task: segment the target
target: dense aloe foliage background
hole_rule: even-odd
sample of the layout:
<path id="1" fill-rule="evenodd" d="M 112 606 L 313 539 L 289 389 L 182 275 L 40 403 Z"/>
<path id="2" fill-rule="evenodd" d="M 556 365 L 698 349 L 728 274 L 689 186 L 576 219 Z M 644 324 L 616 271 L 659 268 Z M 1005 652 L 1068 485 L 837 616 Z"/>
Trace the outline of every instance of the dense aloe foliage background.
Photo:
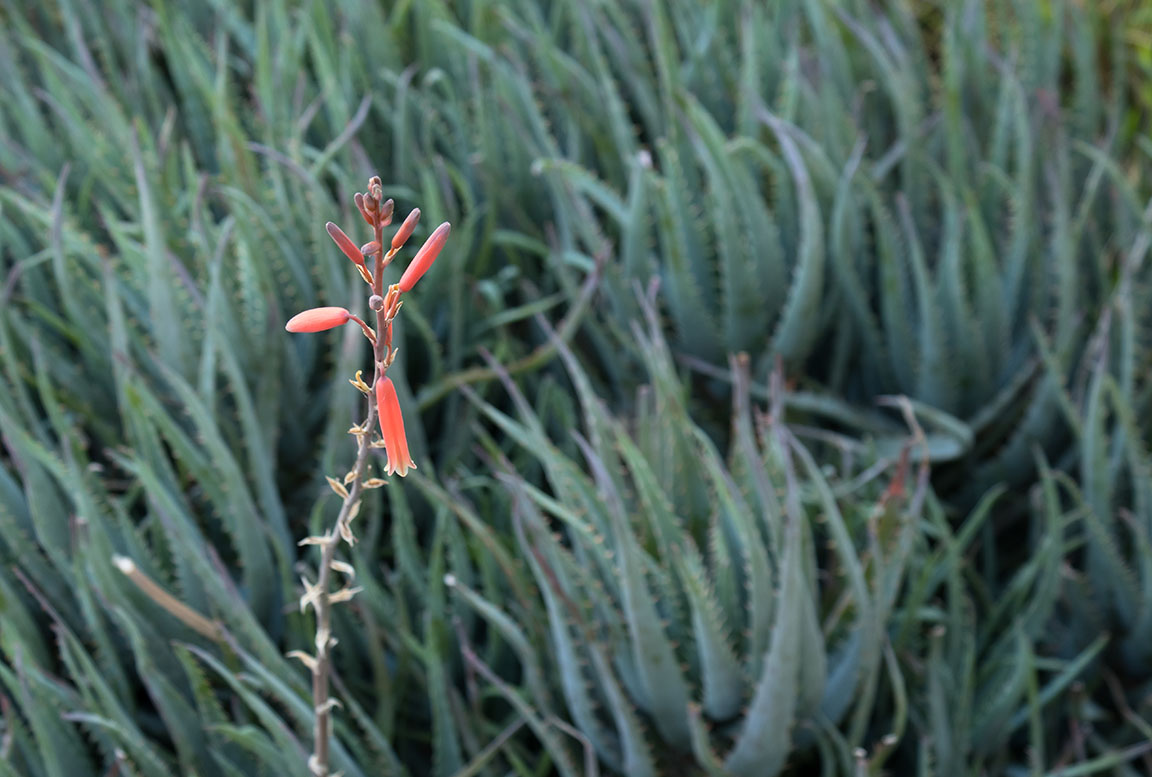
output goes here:
<path id="1" fill-rule="evenodd" d="M 1148 18 L 1145 2 L 829 0 L 420 0 L 416 2 L 0 2 L 0 775 L 307 775 L 312 713 L 308 672 L 285 654 L 310 644 L 313 625 L 296 604 L 315 559 L 297 540 L 330 524 L 338 506 L 323 478 L 347 470 L 361 395 L 345 382 L 370 358 L 357 331 L 291 337 L 282 323 L 306 306 L 366 304 L 323 224 L 358 225 L 350 195 L 377 173 L 402 212 L 419 205 L 426 224 L 453 221 L 450 243 L 405 308 L 394 377 L 419 471 L 366 499 L 350 559 L 365 590 L 337 616 L 335 767 L 348 775 L 472 776 L 1134 775 L 1152 772 L 1152 381 L 1148 380 L 1152 221 Z M 201 616 L 177 618 L 158 589 Z"/>

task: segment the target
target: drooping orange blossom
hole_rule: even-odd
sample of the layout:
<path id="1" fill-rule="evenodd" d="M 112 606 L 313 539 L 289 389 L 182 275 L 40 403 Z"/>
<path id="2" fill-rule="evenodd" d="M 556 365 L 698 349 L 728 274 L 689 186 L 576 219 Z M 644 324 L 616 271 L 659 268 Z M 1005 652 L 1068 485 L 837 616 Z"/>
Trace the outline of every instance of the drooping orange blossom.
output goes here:
<path id="1" fill-rule="evenodd" d="M 397 474 L 402 477 L 407 475 L 407 470 L 417 468 L 410 455 L 404 428 L 403 419 L 396 391 L 391 379 L 385 377 L 376 383 L 376 401 L 381 431 L 387 455 L 387 475 Z"/>

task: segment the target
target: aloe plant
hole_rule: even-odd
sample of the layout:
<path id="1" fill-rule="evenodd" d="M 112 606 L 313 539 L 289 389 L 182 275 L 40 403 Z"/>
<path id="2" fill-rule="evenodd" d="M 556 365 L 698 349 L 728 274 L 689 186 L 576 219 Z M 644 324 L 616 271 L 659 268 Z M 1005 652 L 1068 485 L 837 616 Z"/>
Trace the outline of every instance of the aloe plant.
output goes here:
<path id="1" fill-rule="evenodd" d="M 680 378 L 650 308 L 648 330 L 633 330 L 652 380 L 638 398 L 636 418 L 624 423 L 607 412 L 573 354 L 561 348 L 581 410 L 576 417 L 547 411 L 508 382 L 516 418 L 474 396 L 497 432 L 489 443 L 511 505 L 495 512 L 509 515 L 526 566 L 508 579 L 530 577 L 541 603 L 534 609 L 500 583 L 485 590 L 449 574 L 448 586 L 498 638 L 488 663 L 461 637 L 466 660 L 530 726 L 562 774 L 580 774 L 592 753 L 615 773 L 769 774 L 817 755 L 824 773 L 882 772 L 957 775 L 1042 772 L 1046 765 L 1077 762 L 1086 771 L 1129 768 L 1144 752 L 1119 738 L 1097 737 L 1077 750 L 1064 745 L 1062 732 L 1092 716 L 1078 689 L 1097 678 L 1118 641 L 1106 633 L 1069 629 L 1067 562 L 1081 544 L 1082 509 L 1069 509 L 1064 492 L 1072 481 L 1037 459 L 1042 477 L 1027 495 L 1030 507 L 1028 559 L 1014 566 L 1007 545 L 982 548 L 1008 490 L 994 488 L 958 523 L 927 485 L 927 461 L 933 444 L 912 401 L 900 402 L 911 431 L 900 463 L 868 465 L 872 445 L 785 422 L 789 395 L 779 385 L 769 414 L 753 413 L 745 364 L 732 364 L 736 390 L 731 449 L 725 458 L 692 420 Z M 572 743 L 559 721 L 570 720 L 578 734 Z M 842 452 L 838 465 L 829 465 L 831 449 Z"/>
<path id="2" fill-rule="evenodd" d="M 6 741 L 0 772 L 25 775 L 144 774 L 305 774 L 312 707 L 306 673 L 284 654 L 312 647 L 311 626 L 289 606 L 300 595 L 295 537 L 319 532 L 336 514 L 318 472 L 350 464 L 343 438 L 357 394 L 331 373 L 365 366 L 343 342 L 323 334 L 310 344 L 292 344 L 282 327 L 290 312 L 321 301 L 350 302 L 351 286 L 315 215 L 347 212 L 326 187 L 329 175 L 359 166 L 354 131 L 371 102 L 346 104 L 334 91 L 304 124 L 282 79 L 309 55 L 321 59 L 342 47 L 333 29 L 308 41 L 286 33 L 302 10 L 281 6 L 255 17 L 231 16 L 227 34 L 207 43 L 214 15 L 160 3 L 152 7 L 61 3 L 47 10 L 5 3 L 0 38 L 0 146 L 0 351 L 0 553 L 5 627 L 0 641 Z M 446 693 L 450 680 L 426 670 L 413 656 L 439 656 L 385 585 L 364 593 L 364 619 L 333 618 L 348 658 L 336 680 L 347 716 L 334 726 L 331 764 L 348 775 L 426 773 L 434 749 L 410 731 Z M 435 339 L 436 305 L 407 311 L 424 324 L 397 335 L 397 343 Z M 385 499 L 373 494 L 362 508 L 364 536 L 378 541 L 384 530 Z M 262 109 L 254 110 L 231 67 L 245 60 Z M 416 457 L 428 450 L 419 415 L 406 418 Z M 400 395 L 410 399 L 402 356 L 391 373 Z M 457 744 L 461 766 L 488 742 Z M 323 88 L 317 75 L 295 94 L 316 96 Z M 441 378 L 442 364 L 420 363 L 422 374 Z M 354 563 L 373 567 L 381 557 L 361 552 Z M 365 5 L 364 20 L 379 23 L 379 14 Z M 440 215 L 440 190 L 426 211 Z"/>
<path id="3" fill-rule="evenodd" d="M 329 195 L 323 188 L 369 149 L 397 179 L 420 184 L 390 192 L 453 217 L 469 260 L 434 281 L 432 294 L 463 313 L 447 319 L 434 309 L 413 316 L 414 376 L 447 462 L 468 456 L 456 386 L 494 378 L 471 360 L 483 341 L 518 373 L 537 370 L 554 353 L 529 325 L 532 315 L 573 303 L 566 339 L 583 323 L 580 350 L 603 390 L 624 403 L 637 380 L 636 364 L 617 358 L 637 314 L 631 284 L 661 278 L 671 341 L 679 356 L 722 369 L 726 353 L 747 350 L 760 377 L 780 355 L 833 395 L 869 407 L 876 395 L 901 392 L 961 420 L 971 432 L 960 463 L 937 484 L 972 484 L 966 502 L 1000 479 L 1024 484 L 1033 473 L 1030 440 L 1040 439 L 1054 458 L 1069 440 L 1029 325 L 1035 319 L 1072 362 L 1084 345 L 1080 316 L 1094 317 L 1108 301 L 1111 261 L 1135 239 L 1143 195 L 1137 171 L 1146 166 L 1127 124 L 1126 44 L 1100 50 L 1095 17 L 1075 4 L 959 3 L 924 22 L 903 2 L 876 8 L 863 2 L 677 3 L 423 3 L 398 6 L 391 15 L 358 3 L 338 11 L 281 5 L 255 18 L 229 12 L 215 51 L 195 36 L 209 20 L 161 5 L 156 18 L 173 83 L 145 70 L 124 79 L 101 77 L 100 50 L 113 48 L 124 31 L 103 28 L 95 15 L 63 13 L 67 26 L 44 20 L 55 48 L 35 38 L 38 27 L 17 23 L 4 50 L 9 69 L 58 90 L 66 143 L 43 148 L 48 129 L 31 90 L 14 86 L 7 132 L 25 152 L 0 151 L 14 170 L 34 158 L 30 177 L 47 198 L 68 151 L 85 165 L 116 161 L 128 170 L 132 114 L 163 138 L 163 102 L 141 94 L 171 95 L 190 107 L 169 123 L 168 138 L 187 138 L 188 161 L 177 159 L 175 140 L 144 149 L 144 164 L 163 167 L 164 189 L 196 191 L 193 169 L 219 170 L 226 205 L 248 215 L 236 224 L 253 245 L 279 244 L 273 273 L 262 273 L 253 253 L 247 296 L 271 293 L 268 275 L 287 280 L 294 305 L 347 293 L 335 271 L 310 279 L 307 258 L 316 241 L 297 227 Z M 63 191 L 88 202 L 96 195 L 134 211 L 136 195 L 120 176 L 71 176 Z M 302 85 L 303 101 L 325 96 L 306 123 L 292 124 L 292 91 L 283 78 L 315 62 L 315 78 Z M 185 233 L 190 204 L 157 203 L 161 239 Z M 230 55 L 250 68 L 256 110 L 239 109 Z M 91 110 L 114 142 L 84 145 L 83 119 Z M 586 321 L 589 281 L 597 282 L 609 314 Z M 66 43 L 87 33 L 103 43 L 96 54 Z M 196 240 L 209 263 L 215 238 L 193 229 Z M 168 310 L 160 285 L 150 284 L 152 310 Z M 373 51 L 374 70 L 352 52 Z M 180 348 L 167 323 L 166 351 Z"/>
<path id="4" fill-rule="evenodd" d="M 1152 580 L 1150 533 L 1152 517 L 1148 480 L 1152 458 L 1146 445 L 1149 383 L 1142 373 L 1147 356 L 1141 333 L 1147 324 L 1135 301 L 1139 288 L 1134 281 L 1148 245 L 1147 236 L 1126 259 L 1112 304 L 1094 327 L 1088 357 L 1076 380 L 1062 389 L 1059 402 L 1077 442 L 1070 455 L 1056 465 L 1043 464 L 1042 485 L 1052 510 L 1063 513 L 1074 551 L 1069 553 L 1056 592 L 1058 606 L 1045 624 L 1050 639 L 1064 655 L 1085 649 L 1103 634 L 1110 635 L 1108 649 L 1092 673 L 1084 699 L 1107 721 L 1106 735 L 1091 742 L 1094 747 L 1139 748 L 1152 732 L 1144 691 L 1152 675 L 1152 653 L 1149 649 L 1149 609 Z M 1036 534 L 1031 549 L 1048 542 L 1045 534 Z"/>
<path id="5" fill-rule="evenodd" d="M 759 377 L 780 357 L 803 374 L 813 390 L 870 410 L 877 395 L 903 393 L 964 425 L 963 445 L 938 458 L 937 486 L 969 505 L 1001 479 L 1022 486 L 1035 475 L 1030 446 L 1036 442 L 1058 458 L 1071 440 L 1032 329 L 1035 321 L 1069 371 L 1056 381 L 1067 381 L 1085 348 L 1086 327 L 1109 303 L 1114 262 L 1138 237 L 1146 188 L 1135 171 L 1147 168 L 1126 117 L 1125 45 L 1100 52 L 1092 16 L 1076 6 L 972 2 L 948 5 L 925 29 L 908 4 L 822 3 L 557 3 L 545 10 L 511 2 L 465 20 L 428 9 L 426 33 L 453 44 L 431 60 L 472 90 L 467 101 L 453 91 L 397 92 L 446 130 L 428 133 L 430 146 L 464 167 L 464 154 L 491 164 L 518 191 L 531 192 L 532 210 L 521 212 L 498 191 L 492 207 L 520 222 L 543 220 L 550 245 L 500 232 L 501 243 L 561 262 L 532 288 L 575 295 L 581 270 L 606 256 L 602 291 L 609 313 L 589 326 L 580 348 L 600 387 L 622 404 L 638 374 L 617 357 L 637 314 L 631 286 L 659 278 L 670 344 L 703 374 L 722 370 L 726 354 L 747 350 Z M 876 416 L 848 431 L 888 435 L 894 427 Z M 412 138 L 408 110 L 396 114 L 396 137 Z M 468 173 L 477 186 L 489 181 L 484 164 Z M 446 129 L 475 126 L 471 144 Z M 511 149 L 503 129 L 510 122 L 519 143 Z"/>
<path id="6" fill-rule="evenodd" d="M 778 715 L 766 752 L 852 774 L 862 746 L 868 769 L 945 763 L 973 773 L 1088 761 L 1085 770 L 1125 769 L 1146 710 L 1132 718 L 1109 691 L 1107 668 L 1143 679 L 1142 326 L 1124 313 L 1145 307 L 1146 161 L 1127 106 L 1127 45 L 1095 47 L 1096 11 L 1078 3 L 953 5 L 917 19 L 908 4 L 862 2 L 0 4 L 0 705 L 5 708 L 0 774 L 292 774 L 301 772 L 312 714 L 306 674 L 283 655 L 309 648 L 311 625 L 285 608 L 299 596 L 296 538 L 331 524 L 335 506 L 313 472 L 342 471 L 356 392 L 332 389 L 360 366 L 337 339 L 289 344 L 280 328 L 288 313 L 319 304 L 348 305 L 352 291 L 316 214 L 335 219 L 357 214 L 336 201 L 333 188 L 368 172 L 390 170 L 383 190 L 458 225 L 423 295 L 408 306 L 392 374 L 422 478 L 368 498 L 353 563 L 382 572 L 354 608 L 333 616 L 345 708 L 333 732 L 333 767 L 349 774 L 582 774 L 597 751 L 608 763 L 733 770 L 753 754 L 748 723 Z M 944 502 L 979 502 L 989 482 L 1017 485 L 981 520 L 950 511 L 931 497 L 885 499 L 909 432 L 903 420 L 870 410 L 876 393 L 907 393 Z M 801 386 L 783 393 L 773 426 L 743 420 L 729 433 L 727 353 L 752 353 L 750 395 L 779 355 Z M 1066 757 L 1054 744 L 1068 720 L 1097 714 L 1102 700 L 1126 727 Z M 635 284 L 661 279 L 662 333 L 634 338 Z M 1033 562 L 996 534 L 1018 515 L 1038 515 Z M 539 420 L 489 386 L 502 370 L 479 362 L 480 345 L 505 364 Z M 477 430 L 482 415 L 513 432 L 530 448 L 517 453 Z M 1042 494 L 1049 513 L 1004 509 L 1006 497 Z M 1052 614 L 1052 570 L 1071 569 Z M 571 381 L 548 367 L 568 343 Z M 664 742 L 687 743 L 688 756 L 663 755 Z"/>
<path id="7" fill-rule="evenodd" d="M 843 724 L 841 745 L 874 745 L 873 701 L 881 682 L 896 682 L 882 662 L 887 624 L 903 581 L 927 485 L 924 477 L 907 484 L 907 467 L 884 474 L 876 469 L 854 485 L 855 468 L 829 477 L 781 417 L 780 404 L 757 423 L 748 399 L 746 376 L 738 381 L 732 450 L 726 458 L 689 416 L 684 391 L 658 329 L 635 333 L 650 370 L 651 390 L 642 396 L 634 425 L 608 415 L 572 353 L 562 349 L 581 408 L 583 430 L 572 433 L 580 457 L 572 458 L 545 432 L 545 422 L 509 381 L 518 420 L 475 398 L 500 434 L 532 453 L 544 475 L 545 491 L 511 468 L 501 477 L 511 498 L 511 518 L 519 549 L 545 608 L 537 620 L 519 623 L 498 603 L 452 578 L 459 597 L 509 641 L 523 663 L 525 699 L 539 718 L 568 717 L 604 763 L 623 775 L 659 774 L 677 762 L 694 763 L 697 774 L 766 775 L 779 773 L 799 743 L 826 737 L 824 726 Z M 579 773 L 568 747 L 556 745 L 554 732 L 545 739 L 563 774 Z"/>

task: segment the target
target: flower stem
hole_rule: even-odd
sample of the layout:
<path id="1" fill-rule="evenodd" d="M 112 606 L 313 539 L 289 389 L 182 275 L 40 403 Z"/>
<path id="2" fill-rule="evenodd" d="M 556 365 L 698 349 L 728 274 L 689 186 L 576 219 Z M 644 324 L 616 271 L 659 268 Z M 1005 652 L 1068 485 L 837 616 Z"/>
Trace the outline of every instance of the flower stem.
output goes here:
<path id="1" fill-rule="evenodd" d="M 321 556 L 312 602 L 316 614 L 315 659 L 312 665 L 312 682 L 314 713 L 314 751 L 309 761 L 309 769 L 315 777 L 330 777 L 331 710 L 333 703 L 330 697 L 331 649 L 334 644 L 331 633 L 332 596 L 330 592 L 333 562 L 336 550 L 342 539 L 352 540 L 348 527 L 360 502 L 370 447 L 371 429 L 375 421 L 375 391 L 368 391 L 367 414 L 359 435 L 356 461 L 351 471 L 353 478 L 334 525 L 320 540 Z M 376 311 L 377 331 L 385 335 L 373 338 L 374 374 L 372 385 L 383 378 L 391 351 L 391 323 L 386 310 Z M 373 275 L 373 292 L 380 296 L 383 287 L 382 276 L 387 262 L 382 247 L 375 253 L 375 271 Z M 383 223 L 377 208 L 373 225 L 375 242 L 382 246 Z M 367 325 L 359 319 L 355 320 L 368 332 Z M 395 253 L 390 251 L 387 260 Z"/>
<path id="2" fill-rule="evenodd" d="M 352 470 L 355 476 L 334 525 L 323 538 L 318 576 L 315 586 L 317 593 L 313 603 L 317 620 L 315 639 L 316 654 L 313 669 L 313 699 L 315 712 L 314 733 L 314 752 L 309 765 L 315 777 L 329 777 L 329 746 L 331 722 L 331 706 L 329 694 L 330 652 L 334 643 L 331 634 L 331 621 L 330 580 L 335 552 L 361 498 L 369 448 L 369 435 L 366 431 L 358 437 L 357 458 Z M 367 431 L 373 420 L 375 401 L 374 394 L 368 393 L 368 413 L 363 426 Z"/>

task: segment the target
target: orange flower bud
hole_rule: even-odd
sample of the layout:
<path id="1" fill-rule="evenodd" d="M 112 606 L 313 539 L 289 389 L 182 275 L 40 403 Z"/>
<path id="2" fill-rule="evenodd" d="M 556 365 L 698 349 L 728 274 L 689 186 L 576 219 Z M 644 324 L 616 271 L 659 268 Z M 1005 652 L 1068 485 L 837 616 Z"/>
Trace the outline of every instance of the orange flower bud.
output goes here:
<path id="1" fill-rule="evenodd" d="M 303 311 L 292 317 L 287 323 L 285 327 L 288 332 L 307 333 L 323 331 L 340 326 L 351 320 L 351 312 L 341 307 L 320 307 Z"/>
<path id="2" fill-rule="evenodd" d="M 392 199 L 387 199 L 381 206 L 381 225 L 386 226 L 391 223 L 394 210 L 394 203 Z"/>
<path id="3" fill-rule="evenodd" d="M 397 474 L 402 477 L 416 467 L 410 456 L 397 394 L 392 381 L 386 377 L 382 377 L 376 381 L 376 401 L 381 432 L 387 455 L 387 475 Z"/>
<path id="4" fill-rule="evenodd" d="M 417 208 L 411 211 L 393 238 L 391 244 L 393 250 L 399 249 L 411 235 L 420 217 L 420 210 Z"/>
<path id="5" fill-rule="evenodd" d="M 327 231 L 334 241 L 346 256 L 353 262 L 359 266 L 364 267 L 365 263 L 364 256 L 351 240 L 338 226 L 331 222 L 326 223 Z"/>
<path id="6" fill-rule="evenodd" d="M 403 274 L 398 284 L 400 292 L 408 292 L 431 266 L 445 244 L 451 228 L 450 223 L 444 222 L 429 236 Z"/>
<path id="7" fill-rule="evenodd" d="M 367 257 L 377 253 L 381 248 L 381 244 L 373 240 L 366 243 L 360 247 L 361 254 Z"/>

